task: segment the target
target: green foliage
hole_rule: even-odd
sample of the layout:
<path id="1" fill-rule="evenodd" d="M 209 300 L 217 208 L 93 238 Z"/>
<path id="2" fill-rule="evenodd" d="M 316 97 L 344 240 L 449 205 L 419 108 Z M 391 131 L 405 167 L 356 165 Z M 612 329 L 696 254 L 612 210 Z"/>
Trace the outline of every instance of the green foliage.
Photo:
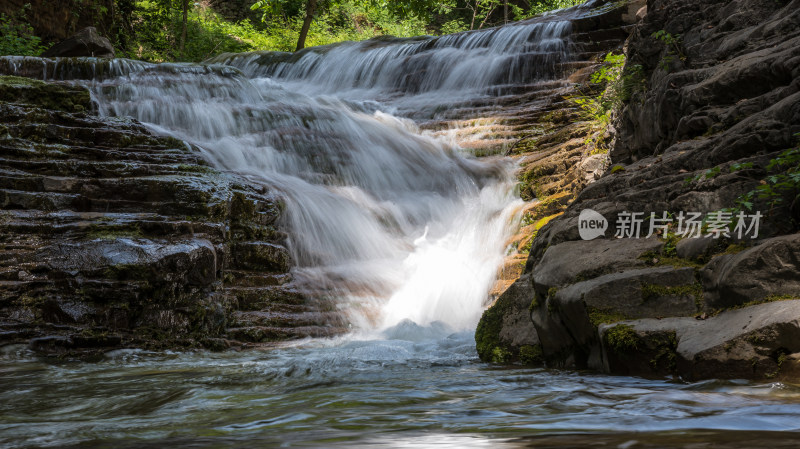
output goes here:
<path id="1" fill-rule="evenodd" d="M 611 173 L 613 174 L 619 172 L 623 172 L 626 170 L 624 166 L 620 165 L 616 165 L 611 168 Z"/>
<path id="2" fill-rule="evenodd" d="M 613 111 L 621 109 L 624 104 L 630 100 L 634 93 L 645 89 L 645 76 L 641 65 L 631 65 L 626 67 L 626 58 L 624 54 L 615 54 L 611 52 L 605 55 L 602 66 L 591 75 L 590 80 L 592 89 L 603 88 L 599 94 L 583 94 L 569 98 L 571 102 L 580 108 L 583 119 L 590 122 L 592 129 L 600 131 L 604 129 L 611 123 Z M 600 132 L 587 139 L 586 145 L 594 144 L 595 148 L 591 154 L 600 154 L 609 151 L 600 144 Z"/>
<path id="3" fill-rule="evenodd" d="M 755 166 L 752 162 L 747 162 L 745 163 L 736 163 L 731 165 L 730 170 L 731 173 L 744 170 L 751 169 Z"/>
<path id="4" fill-rule="evenodd" d="M 682 238 L 676 234 L 671 232 L 667 232 L 665 236 L 663 236 L 664 240 L 664 245 L 662 249 L 662 254 L 666 257 L 677 257 L 677 244 Z"/>
<path id="5" fill-rule="evenodd" d="M 43 44 L 40 38 L 34 35 L 33 29 L 25 18 L 26 11 L 31 5 L 27 4 L 16 14 L 10 17 L 0 13 L 0 55 L 37 56 L 47 49 L 49 46 Z"/>
<path id="6" fill-rule="evenodd" d="M 764 203 L 771 209 L 784 203 L 787 198 L 794 202 L 800 200 L 800 146 L 784 151 L 769 162 L 766 168 L 769 174 L 756 188 L 738 197 L 733 208 L 724 209 L 727 212 L 731 212 L 734 216 L 741 211 L 752 211 L 757 200 Z M 743 169 L 752 168 L 752 163 L 733 164 L 731 171 Z M 800 132 L 794 136 L 800 141 Z"/>
<path id="7" fill-rule="evenodd" d="M 272 48 L 278 44 L 272 35 L 266 34 L 248 21 L 233 23 L 226 21 L 210 8 L 191 3 L 188 11 L 187 34 L 184 51 L 180 51 L 180 35 L 182 31 L 182 15 L 177 2 L 166 0 L 144 0 L 135 2 L 135 7 L 132 13 L 132 28 L 135 32 L 128 40 L 128 44 L 118 49 L 119 56 L 156 62 L 173 61 L 184 61 L 199 62 L 221 52 L 238 52 Z"/>
<path id="8" fill-rule="evenodd" d="M 662 29 L 651 34 L 652 37 L 662 42 L 666 47 L 666 53 L 661 64 L 662 69 L 669 71 L 670 66 L 674 60 L 675 56 L 681 60 L 685 60 L 686 56 L 681 49 L 682 42 L 682 38 L 680 34 L 674 35 L 671 34 Z"/>
<path id="9" fill-rule="evenodd" d="M 534 15 L 541 14 L 548 11 L 576 6 L 585 2 L 582 0 L 541 0 L 537 2 L 533 1 L 529 2 L 530 6 L 527 12 L 530 15 Z"/>
<path id="10" fill-rule="evenodd" d="M 717 176 L 721 173 L 721 171 L 720 167 L 714 167 L 710 169 L 708 169 L 704 174 L 705 179 L 709 179 L 713 178 Z"/>
<path id="11" fill-rule="evenodd" d="M 716 177 L 721 174 L 721 168 L 719 166 L 708 169 L 701 173 L 692 177 L 689 177 L 684 180 L 684 185 L 689 185 L 702 179 L 712 179 Z M 732 166 L 731 171 L 734 171 Z"/>

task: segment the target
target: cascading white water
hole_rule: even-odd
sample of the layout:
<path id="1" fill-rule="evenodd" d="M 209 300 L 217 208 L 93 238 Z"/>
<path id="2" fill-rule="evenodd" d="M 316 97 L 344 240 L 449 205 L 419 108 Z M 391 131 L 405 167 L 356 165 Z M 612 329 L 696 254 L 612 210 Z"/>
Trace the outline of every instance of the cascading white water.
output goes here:
<path id="1" fill-rule="evenodd" d="M 94 81 L 91 87 L 104 115 L 132 116 L 160 132 L 170 134 L 196 145 L 214 166 L 239 173 L 280 192 L 286 203 L 284 221 L 296 266 L 295 278 L 319 292 L 335 296 L 354 325 L 360 329 L 387 328 L 407 319 L 424 326 L 439 321 L 452 330 L 470 329 L 476 323 L 503 257 L 504 243 L 513 226 L 512 214 L 519 202 L 513 194 L 513 163 L 500 158 L 477 160 L 451 140 L 420 130 L 412 120 L 387 113 L 410 108 L 434 111 L 458 98 L 482 95 L 493 86 L 512 83 L 527 83 L 556 74 L 556 65 L 567 58 L 569 22 L 548 21 L 434 38 L 348 43 L 321 51 L 311 50 L 292 61 L 276 54 L 246 54 L 216 59 L 243 71 L 223 67 L 175 65 L 133 66 Z"/>
<path id="2" fill-rule="evenodd" d="M 310 48 L 298 53 L 259 52 L 221 55 L 209 61 L 237 67 L 249 77 L 267 77 L 279 81 L 288 88 L 313 95 L 332 94 L 352 100 L 378 100 L 382 106 L 403 115 L 430 116 L 460 102 L 486 96 L 488 87 L 524 83 L 558 77 L 558 64 L 567 60 L 569 52 L 568 41 L 572 23 L 566 19 L 532 23 L 520 23 L 502 27 L 443 36 L 402 39 L 389 38 L 358 42 L 348 42 L 322 47 Z"/>

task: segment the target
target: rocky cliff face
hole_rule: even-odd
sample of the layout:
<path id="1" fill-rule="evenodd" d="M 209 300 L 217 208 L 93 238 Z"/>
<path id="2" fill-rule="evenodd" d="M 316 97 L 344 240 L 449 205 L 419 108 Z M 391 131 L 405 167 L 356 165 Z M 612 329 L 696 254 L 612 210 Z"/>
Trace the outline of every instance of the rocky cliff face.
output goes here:
<path id="1" fill-rule="evenodd" d="M 0 259 L 0 344 L 26 344 L 43 353 L 86 355 L 116 347 L 206 347 L 214 349 L 297 337 L 330 335 L 341 330 L 320 311 L 325 305 L 305 299 L 291 284 L 289 254 L 282 244 L 283 234 L 274 227 L 282 205 L 269 191 L 252 188 L 242 179 L 210 169 L 185 142 L 153 135 L 137 122 L 123 119 L 102 119 L 94 115 L 89 93 L 83 88 L 14 77 L 0 77 Z"/>
<path id="2" fill-rule="evenodd" d="M 476 335 L 483 359 L 504 353 L 521 360 L 542 360 L 550 366 L 600 369 L 613 373 L 651 375 L 677 374 L 685 378 L 732 377 L 766 378 L 797 375 L 800 350 L 800 238 L 797 233 L 800 203 L 797 199 L 797 135 L 800 130 L 800 2 L 746 0 L 697 2 L 674 0 L 649 0 L 645 18 L 633 29 L 626 48 L 627 66 L 644 74 L 645 82 L 636 84 L 608 133 L 613 139 L 609 156 L 614 167 L 602 177 L 584 188 L 563 214 L 542 228 L 533 242 L 524 274 L 485 314 Z M 721 238 L 681 238 L 676 225 L 679 212 L 764 214 L 757 239 Z M 613 238 L 619 214 L 626 211 L 672 218 L 672 226 L 650 238 Z M 584 242 L 579 235 L 579 215 L 585 208 L 599 212 L 610 224 L 604 238 Z M 518 335 L 527 335 L 526 346 L 514 340 Z M 642 237 L 648 233 L 649 217 L 644 223 Z"/>

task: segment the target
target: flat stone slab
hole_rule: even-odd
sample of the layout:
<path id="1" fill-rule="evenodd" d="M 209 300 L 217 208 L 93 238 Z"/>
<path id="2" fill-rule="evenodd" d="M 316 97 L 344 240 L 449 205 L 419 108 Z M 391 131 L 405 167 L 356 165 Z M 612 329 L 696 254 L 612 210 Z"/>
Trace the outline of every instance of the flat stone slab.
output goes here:
<path id="1" fill-rule="evenodd" d="M 800 366 L 800 299 L 766 303 L 724 312 L 706 320 L 687 318 L 641 319 L 601 325 L 598 330 L 603 346 L 605 369 L 611 373 L 653 376 L 676 374 L 686 379 L 731 378 L 768 379 L 796 375 Z M 660 356 L 672 362 L 659 365 Z"/>

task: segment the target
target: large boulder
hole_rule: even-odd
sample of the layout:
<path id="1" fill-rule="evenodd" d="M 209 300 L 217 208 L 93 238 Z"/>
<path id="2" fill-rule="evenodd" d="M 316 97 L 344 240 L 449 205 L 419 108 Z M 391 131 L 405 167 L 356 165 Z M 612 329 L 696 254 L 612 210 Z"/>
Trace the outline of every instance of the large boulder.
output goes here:
<path id="1" fill-rule="evenodd" d="M 772 296 L 791 295 L 800 295 L 800 233 L 769 239 L 754 247 L 733 255 L 725 255 L 715 258 L 702 270 L 703 282 L 706 292 L 705 299 L 706 307 L 711 311 L 764 300 Z"/>
<path id="2" fill-rule="evenodd" d="M 90 57 L 111 58 L 115 58 L 115 52 L 112 44 L 107 38 L 100 36 L 94 27 L 86 27 L 74 35 L 63 41 L 56 44 L 42 54 L 43 57 Z"/>
<path id="3" fill-rule="evenodd" d="M 800 300 L 785 300 L 728 311 L 706 320 L 697 320 L 692 318 L 644 319 L 600 326 L 599 332 L 603 347 L 603 356 L 606 370 L 616 374 L 656 376 L 671 372 L 689 380 L 713 378 L 746 378 L 765 379 L 786 377 L 791 379 L 800 373 Z"/>
<path id="4" fill-rule="evenodd" d="M 645 261 L 639 259 L 644 253 L 658 251 L 664 243 L 655 237 L 648 239 L 600 239 L 588 241 L 570 241 L 551 246 L 545 252 L 539 263 L 533 268 L 533 281 L 538 292 L 545 293 L 552 288 L 557 288 L 580 281 L 631 268 L 640 268 L 645 267 Z M 592 257 L 585 257 L 590 253 Z"/>
<path id="5" fill-rule="evenodd" d="M 544 359 L 556 366 L 602 369 L 597 326 L 603 323 L 635 318 L 681 316 L 688 316 L 696 313 L 703 292 L 695 280 L 694 269 L 689 267 L 676 268 L 668 266 L 630 270 L 605 275 L 558 289 L 552 288 L 544 302 L 537 299 L 531 309 L 531 317 L 541 343 Z"/>

